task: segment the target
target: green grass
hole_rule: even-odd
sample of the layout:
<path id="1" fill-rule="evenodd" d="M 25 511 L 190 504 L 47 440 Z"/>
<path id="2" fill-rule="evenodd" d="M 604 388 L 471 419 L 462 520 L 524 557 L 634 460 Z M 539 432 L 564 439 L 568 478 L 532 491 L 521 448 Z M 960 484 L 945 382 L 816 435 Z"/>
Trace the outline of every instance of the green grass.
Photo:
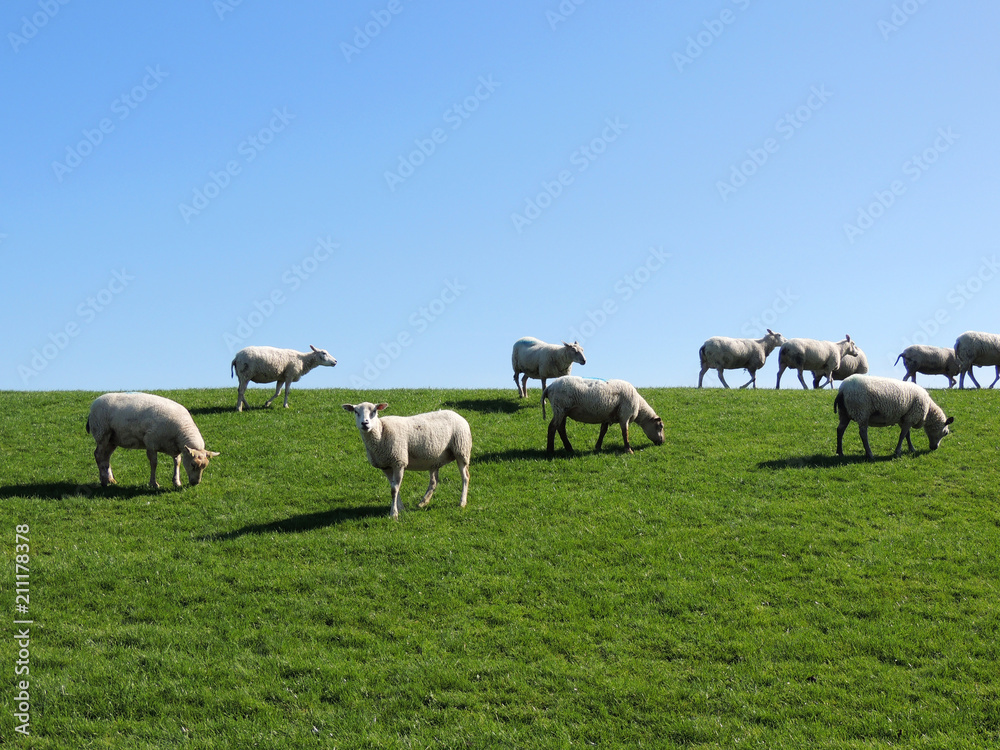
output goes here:
<path id="1" fill-rule="evenodd" d="M 929 453 L 923 432 L 913 436 L 918 453 L 889 461 L 899 430 L 871 430 L 875 462 L 864 462 L 856 424 L 845 434 L 846 459 L 834 456 L 836 423 L 832 392 L 642 389 L 666 423 L 667 443 L 657 448 L 633 425 L 634 456 L 624 455 L 618 428 L 610 429 L 603 454 L 591 454 L 598 427 L 569 423 L 577 455 L 544 456 L 546 429 L 535 388 L 520 402 L 513 391 L 292 391 L 291 407 L 234 413 L 235 389 L 164 392 L 191 409 L 210 449 L 219 451 L 198 487 L 151 491 L 145 452 L 117 450 L 111 461 L 119 485 L 102 490 L 84 423 L 93 392 L 0 393 L 0 491 L 5 633 L 13 633 L 14 526 L 30 524 L 31 736 L 13 743 L 34 748 L 536 747 L 987 748 L 1000 742 L 997 659 L 1000 516 L 996 502 L 1000 393 L 936 391 L 932 395 L 957 423 L 938 451 Z M 455 465 L 445 467 L 432 505 L 417 509 L 428 475 L 407 473 L 402 492 L 407 511 L 397 523 L 388 518 L 389 487 L 381 472 L 369 466 L 352 418 L 339 405 L 364 400 L 387 400 L 394 415 L 451 407 L 470 420 L 474 441 L 468 508 L 458 508 L 460 482 Z M 13 735 L 16 645 L 5 635 L 0 645 L 0 744 Z M 159 482 L 169 487 L 170 463 L 161 459 Z M 272 391 L 258 388 L 249 398 L 257 408 Z"/>

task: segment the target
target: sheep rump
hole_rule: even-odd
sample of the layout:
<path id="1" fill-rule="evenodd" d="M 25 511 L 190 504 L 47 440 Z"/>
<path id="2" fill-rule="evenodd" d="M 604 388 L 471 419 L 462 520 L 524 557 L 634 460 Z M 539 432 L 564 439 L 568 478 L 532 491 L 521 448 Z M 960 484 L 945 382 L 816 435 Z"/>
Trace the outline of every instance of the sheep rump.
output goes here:
<path id="1" fill-rule="evenodd" d="M 751 385 L 756 389 L 756 373 L 765 363 L 766 359 L 773 350 L 785 342 L 785 337 L 767 328 L 767 335 L 759 339 L 744 338 L 714 337 L 707 339 L 699 350 L 701 369 L 697 387 L 702 388 L 704 374 L 710 369 L 716 369 L 720 380 L 725 388 L 729 388 L 722 372 L 726 369 L 746 369 L 752 378 L 739 388 L 743 389 Z"/>
<path id="2" fill-rule="evenodd" d="M 205 450 L 205 443 L 188 410 L 178 403 L 160 396 L 143 393 L 109 393 L 99 397 L 92 403 L 85 429 L 94 437 L 96 446 L 94 453 L 102 486 L 116 483 L 110 465 L 110 457 L 116 448 L 145 449 L 150 465 L 150 487 L 159 488 L 156 481 L 157 453 L 163 453 L 174 458 L 173 485 L 181 487 L 180 466 L 183 462 L 191 486 L 198 485 L 210 459 L 220 453 Z"/>
<path id="3" fill-rule="evenodd" d="M 404 507 L 399 497 L 400 486 L 406 469 L 430 472 L 429 486 L 419 507 L 425 507 L 429 502 L 438 483 L 438 470 L 443 466 L 454 461 L 458 465 L 462 478 L 460 507 L 466 507 L 469 481 L 469 467 L 472 445 L 471 430 L 468 423 L 462 416 L 451 410 L 443 410 L 409 416 L 388 416 L 380 418 L 378 413 L 388 407 L 385 403 L 376 404 L 365 402 L 356 405 L 342 404 L 343 410 L 354 412 L 370 465 L 382 470 L 390 483 L 392 503 L 390 513 L 396 519 Z"/>
<path id="4" fill-rule="evenodd" d="M 567 417 L 582 423 L 601 424 L 601 429 L 594 451 L 599 451 L 610 424 L 617 422 L 621 427 L 624 445 L 626 452 L 633 453 L 628 438 L 628 425 L 635 421 L 654 444 L 660 445 L 664 442 L 663 421 L 631 384 L 623 380 L 612 380 L 604 381 L 573 376 L 565 376 L 552 381 L 543 392 L 542 402 L 548 399 L 552 407 L 553 416 L 548 428 L 547 451 L 551 455 L 554 451 L 554 438 L 557 430 L 566 450 L 573 453 L 565 428 Z"/>
<path id="5" fill-rule="evenodd" d="M 931 398 L 925 389 L 913 383 L 888 378 L 864 375 L 853 375 L 846 379 L 840 387 L 834 403 L 834 411 L 839 414 L 840 420 L 837 430 L 837 455 L 843 456 L 843 435 L 848 425 L 852 420 L 857 422 L 866 457 L 870 460 L 874 458 L 868 439 L 868 427 L 899 425 L 901 430 L 895 453 L 896 458 L 900 456 L 904 438 L 911 452 L 915 452 L 909 433 L 912 427 L 923 428 L 928 438 L 931 450 L 936 450 L 943 438 L 950 433 L 948 427 L 954 421 L 953 417 L 946 417 L 943 411 Z"/>

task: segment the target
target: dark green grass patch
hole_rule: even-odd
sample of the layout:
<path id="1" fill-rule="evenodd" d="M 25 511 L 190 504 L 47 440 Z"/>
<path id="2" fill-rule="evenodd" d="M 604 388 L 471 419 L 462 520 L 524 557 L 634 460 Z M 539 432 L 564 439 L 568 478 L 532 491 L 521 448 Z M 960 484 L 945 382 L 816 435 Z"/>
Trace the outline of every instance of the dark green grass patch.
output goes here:
<path id="1" fill-rule="evenodd" d="M 27 747 L 628 747 L 994 747 L 1000 738 L 996 673 L 1000 524 L 996 498 L 1000 396 L 992 392 L 932 392 L 956 423 L 938 451 L 930 452 L 923 432 L 913 436 L 918 453 L 891 460 L 897 429 L 870 430 L 877 461 L 865 462 L 856 426 L 847 429 L 844 458 L 836 458 L 833 392 L 641 389 L 666 423 L 667 443 L 656 448 L 633 426 L 634 455 L 624 454 L 618 427 L 610 428 L 602 454 L 591 453 L 598 427 L 568 423 L 576 455 L 544 453 L 546 431 L 535 388 L 521 401 L 513 391 L 293 391 L 291 408 L 258 408 L 273 390 L 251 390 L 251 410 L 235 413 L 235 389 L 164 392 L 191 409 L 209 448 L 220 452 L 196 488 L 149 490 L 145 452 L 118 450 L 111 459 L 119 485 L 101 489 L 84 423 L 93 392 L 0 393 L 0 536 L 7 565 L 2 580 L 8 633 L 14 635 L 14 527 L 30 526 L 31 736 L 15 740 Z M 341 403 L 386 400 L 393 415 L 450 407 L 469 419 L 474 439 L 469 506 L 460 510 L 457 467 L 446 466 L 431 506 L 417 510 L 428 475 L 409 471 L 401 489 L 407 511 L 397 523 L 388 518 L 389 487 L 381 472 L 369 466 L 353 420 Z M 0 649 L 4 697 L 0 741 L 13 738 L 18 647 L 8 636 Z M 169 487 L 170 463 L 160 459 L 160 484 Z"/>

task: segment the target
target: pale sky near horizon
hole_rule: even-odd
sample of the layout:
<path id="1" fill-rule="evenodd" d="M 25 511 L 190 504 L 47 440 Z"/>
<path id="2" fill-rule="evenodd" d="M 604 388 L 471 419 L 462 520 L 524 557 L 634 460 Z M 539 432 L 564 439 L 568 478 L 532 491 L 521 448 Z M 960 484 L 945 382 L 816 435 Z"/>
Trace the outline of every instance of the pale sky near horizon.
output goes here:
<path id="1" fill-rule="evenodd" d="M 996 241 L 1000 116 L 1000 7 L 979 2 L 643 2 L 601 3 L 594 0 L 460 4 L 403 0 L 279 3 L 200 0 L 169 4 L 12 0 L 0 12 L 0 68 L 6 137 L 0 140 L 0 250 L 4 271 L 2 390 L 228 388 L 233 353 L 246 344 L 328 349 L 340 364 L 308 374 L 297 387 L 513 387 L 509 351 L 519 336 L 581 341 L 589 361 L 574 374 L 629 380 L 639 386 L 696 385 L 699 347 L 709 336 L 760 336 L 768 326 L 790 337 L 857 340 L 876 374 L 903 377 L 895 356 L 910 342 L 950 346 L 963 330 L 1000 331 L 1000 265 Z M 758 375 L 759 387 L 774 387 L 774 356 Z M 941 387 L 945 378 L 923 377 L 922 384 Z"/>

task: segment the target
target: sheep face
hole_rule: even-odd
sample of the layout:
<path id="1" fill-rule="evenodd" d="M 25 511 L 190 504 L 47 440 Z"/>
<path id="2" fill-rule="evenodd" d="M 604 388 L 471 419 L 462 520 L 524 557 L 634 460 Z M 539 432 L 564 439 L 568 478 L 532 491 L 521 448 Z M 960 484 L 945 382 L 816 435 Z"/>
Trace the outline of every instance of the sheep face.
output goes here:
<path id="1" fill-rule="evenodd" d="M 334 366 L 337 364 L 337 360 L 329 354 L 328 350 L 318 349 L 310 344 L 310 349 L 319 356 L 317 363 L 317 365 L 328 366 Z"/>
<path id="2" fill-rule="evenodd" d="M 572 344 L 562 341 L 563 346 L 572 352 L 573 354 L 572 358 L 574 362 L 584 366 L 586 362 L 582 346 L 577 343 L 579 342 L 573 342 Z"/>
<path id="3" fill-rule="evenodd" d="M 943 424 L 936 424 L 933 426 L 928 422 L 925 423 L 925 432 L 929 440 L 930 450 L 936 450 L 939 446 L 941 440 L 950 433 L 948 425 L 954 423 L 954 417 L 948 417 Z"/>
<path id="4" fill-rule="evenodd" d="M 771 350 L 779 347 L 788 341 L 782 334 L 775 332 L 768 328 L 767 330 L 767 334 L 764 338 L 765 345 L 770 346 Z"/>
<path id="5" fill-rule="evenodd" d="M 368 402 L 363 402 L 357 405 L 347 404 L 343 404 L 344 411 L 352 411 L 355 415 L 357 427 L 362 434 L 366 434 L 372 430 L 378 420 L 378 412 L 388 407 L 386 403 L 375 404 Z"/>
<path id="6" fill-rule="evenodd" d="M 195 449 L 185 446 L 181 454 L 181 461 L 185 469 L 190 485 L 194 486 L 200 483 L 204 470 L 208 467 L 210 458 L 219 456 L 220 453 L 212 451 Z"/>
<path id="7" fill-rule="evenodd" d="M 665 438 L 663 422 L 661 417 L 657 416 L 653 418 L 639 423 L 647 437 L 657 446 L 661 445 L 665 442 Z"/>
<path id="8" fill-rule="evenodd" d="M 859 351 L 855 343 L 848 334 L 845 339 L 848 345 L 843 351 L 843 355 L 848 355 L 856 357 L 859 355 Z"/>

